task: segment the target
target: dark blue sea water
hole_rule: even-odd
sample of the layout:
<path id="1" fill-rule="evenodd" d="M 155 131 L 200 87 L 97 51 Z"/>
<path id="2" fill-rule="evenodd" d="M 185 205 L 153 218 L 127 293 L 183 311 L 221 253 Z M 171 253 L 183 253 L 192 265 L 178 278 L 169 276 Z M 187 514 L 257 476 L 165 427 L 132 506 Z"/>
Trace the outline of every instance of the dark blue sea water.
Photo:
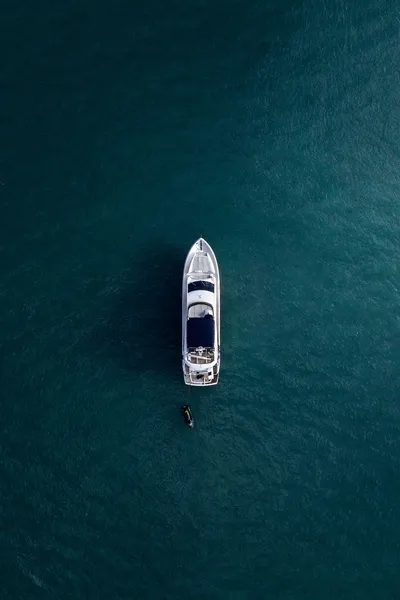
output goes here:
<path id="1" fill-rule="evenodd" d="M 400 596 L 400 305 L 400 88 L 399 3 L 391 0 L 325 0 L 321 2 L 278 0 L 95 1 L 4 2 L 0 5 L 0 346 L 1 350 L 0 591 L 1 599 L 278 600 L 397 600 Z M 180 288 L 183 263 L 189 247 L 202 234 L 216 251 L 222 278 L 222 363 L 220 384 L 214 389 L 190 391 L 183 384 L 180 363 Z M 189 400 L 197 423 L 193 432 L 184 426 L 178 407 Z"/>

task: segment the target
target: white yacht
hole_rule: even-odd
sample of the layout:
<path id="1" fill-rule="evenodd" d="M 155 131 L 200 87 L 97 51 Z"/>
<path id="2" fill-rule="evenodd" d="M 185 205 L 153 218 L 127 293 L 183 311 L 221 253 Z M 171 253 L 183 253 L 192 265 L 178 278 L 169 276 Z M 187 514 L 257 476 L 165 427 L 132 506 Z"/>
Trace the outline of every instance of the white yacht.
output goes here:
<path id="1" fill-rule="evenodd" d="M 218 384 L 220 365 L 220 281 L 218 264 L 214 253 L 210 245 L 201 237 L 192 246 L 187 256 L 184 267 L 182 290 L 182 364 L 185 384 L 195 386 L 209 386 Z"/>

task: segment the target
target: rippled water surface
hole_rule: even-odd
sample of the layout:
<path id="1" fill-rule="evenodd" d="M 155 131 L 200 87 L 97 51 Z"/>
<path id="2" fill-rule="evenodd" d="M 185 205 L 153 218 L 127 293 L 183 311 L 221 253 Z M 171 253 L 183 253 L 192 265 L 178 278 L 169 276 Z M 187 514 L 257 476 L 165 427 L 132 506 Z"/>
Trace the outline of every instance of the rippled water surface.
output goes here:
<path id="1" fill-rule="evenodd" d="M 397 600 L 400 586 L 399 386 L 400 382 L 399 233 L 400 212 L 399 3 L 374 0 L 307 2 L 201 0 L 121 3 L 57 0 L 49 5 L 5 1 L 0 8 L 0 219 L 1 503 L 2 598 L 257 600 Z M 222 282 L 222 365 L 220 385 L 210 390 L 186 389 L 180 371 L 180 278 L 186 251 L 201 234 L 211 243 L 219 260 Z M 182 402 L 191 402 L 197 428 L 185 428 L 178 408 Z"/>

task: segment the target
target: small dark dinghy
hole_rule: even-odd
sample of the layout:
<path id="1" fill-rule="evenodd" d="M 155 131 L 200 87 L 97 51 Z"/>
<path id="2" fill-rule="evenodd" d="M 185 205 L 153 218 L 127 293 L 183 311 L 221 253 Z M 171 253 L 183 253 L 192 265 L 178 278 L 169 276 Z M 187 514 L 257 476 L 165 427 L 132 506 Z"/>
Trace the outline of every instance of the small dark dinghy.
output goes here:
<path id="1" fill-rule="evenodd" d="M 195 427 L 194 426 L 194 419 L 193 419 L 190 407 L 187 405 L 182 405 L 181 408 L 182 413 L 184 417 L 185 423 L 191 428 Z"/>

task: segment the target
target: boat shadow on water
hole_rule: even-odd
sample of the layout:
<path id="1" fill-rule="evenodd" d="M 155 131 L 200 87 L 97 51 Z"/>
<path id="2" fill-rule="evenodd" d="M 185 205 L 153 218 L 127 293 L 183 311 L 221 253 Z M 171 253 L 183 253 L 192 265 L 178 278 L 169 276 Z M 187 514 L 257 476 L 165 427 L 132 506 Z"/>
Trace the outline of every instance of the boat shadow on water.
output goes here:
<path id="1" fill-rule="evenodd" d="M 180 377 L 181 333 L 181 282 L 184 253 L 179 248 L 169 245 L 155 248 L 136 257 L 133 266 L 123 274 L 117 285 L 119 289 L 111 301 L 110 311 L 92 333 L 91 340 L 95 345 L 95 353 L 97 357 L 113 361 L 121 368 L 131 371 L 143 373 L 150 371 L 156 371 L 170 378 Z"/>

